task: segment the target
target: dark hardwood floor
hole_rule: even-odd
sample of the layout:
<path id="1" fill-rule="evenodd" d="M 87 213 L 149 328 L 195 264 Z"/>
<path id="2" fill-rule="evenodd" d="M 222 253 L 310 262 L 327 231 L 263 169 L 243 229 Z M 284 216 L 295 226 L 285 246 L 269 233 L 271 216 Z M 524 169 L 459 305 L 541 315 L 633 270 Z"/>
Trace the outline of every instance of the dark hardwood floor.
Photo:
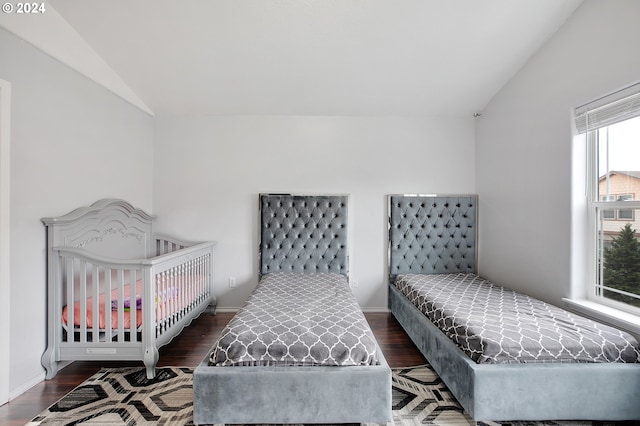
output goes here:
<path id="1" fill-rule="evenodd" d="M 142 365 L 142 363 L 122 362 L 92 362 L 81 361 L 73 363 L 60 371 L 54 379 L 41 382 L 17 398 L 0 407 L 0 424 L 14 426 L 23 425 L 103 367 L 115 367 L 133 365 Z M 215 315 L 204 314 L 197 319 L 169 344 L 160 349 L 160 357 L 158 366 L 197 366 L 206 355 L 210 347 L 233 315 L 229 313 L 219 313 Z M 366 313 L 366 317 L 391 368 L 423 365 L 426 361 L 391 314 L 385 313 Z"/>

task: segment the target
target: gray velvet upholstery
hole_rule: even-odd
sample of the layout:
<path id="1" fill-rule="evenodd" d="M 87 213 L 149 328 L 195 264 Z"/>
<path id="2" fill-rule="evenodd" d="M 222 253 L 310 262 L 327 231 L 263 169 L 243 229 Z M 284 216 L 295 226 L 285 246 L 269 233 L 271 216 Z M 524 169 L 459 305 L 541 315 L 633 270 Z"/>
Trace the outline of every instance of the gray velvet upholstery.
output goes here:
<path id="1" fill-rule="evenodd" d="M 640 364 L 608 363 L 508 364 L 476 364 L 464 353 L 394 286 L 389 285 L 389 306 L 392 313 L 463 407 L 476 421 L 493 420 L 640 420 Z M 389 197 L 389 275 L 392 283 L 398 273 L 438 273 L 475 272 L 477 201 L 476 196 L 405 196 L 395 195 Z"/>
<path id="2" fill-rule="evenodd" d="M 276 272 L 331 272 L 348 275 L 347 231 L 348 209 L 348 196 L 343 195 L 312 196 L 281 194 L 260 194 L 261 238 L 260 250 L 261 274 Z"/>
<path id="3" fill-rule="evenodd" d="M 468 357 L 394 287 L 389 285 L 389 305 L 393 314 L 463 407 L 477 421 L 494 420 L 640 420 L 640 365 L 619 363 L 563 364 L 519 364 L 515 365 L 477 364 Z"/>
<path id="4" fill-rule="evenodd" d="M 235 423 L 386 423 L 391 421 L 391 370 L 376 343 L 378 364 L 349 366 L 209 366 L 209 354 L 194 371 L 194 424 Z M 261 238 L 260 247 L 260 276 L 275 272 L 312 273 L 334 273 L 348 275 L 347 222 L 348 196 L 316 196 L 260 195 Z"/>
<path id="5" fill-rule="evenodd" d="M 232 423 L 358 423 L 362 422 L 385 423 L 391 420 L 391 378 L 390 369 L 380 350 L 378 350 L 379 365 L 370 366 L 322 367 L 280 367 L 276 366 L 248 367 L 210 367 L 207 358 L 197 367 L 194 376 L 194 424 Z"/>
<path id="6" fill-rule="evenodd" d="M 389 272 L 391 279 L 402 273 L 414 273 L 418 274 L 433 273 L 476 272 L 476 227 L 477 217 L 476 213 L 477 199 L 476 195 L 447 196 L 389 195 L 389 202 Z"/>

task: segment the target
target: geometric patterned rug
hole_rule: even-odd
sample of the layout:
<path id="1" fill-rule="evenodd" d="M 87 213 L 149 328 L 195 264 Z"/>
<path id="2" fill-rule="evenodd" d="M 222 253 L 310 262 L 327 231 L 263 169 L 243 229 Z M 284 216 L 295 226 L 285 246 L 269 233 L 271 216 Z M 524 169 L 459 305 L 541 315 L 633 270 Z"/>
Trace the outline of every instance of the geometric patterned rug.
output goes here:
<path id="1" fill-rule="evenodd" d="M 192 419 L 192 409 L 193 397 L 192 384 L 193 368 L 157 368 L 155 379 L 147 380 L 145 367 L 133 368 L 106 368 L 99 371 L 32 420 L 28 425 L 164 425 L 172 424 L 179 425 L 189 424 Z"/>
<path id="2" fill-rule="evenodd" d="M 66 425 L 106 425 L 192 425 L 192 404 L 193 400 L 192 381 L 193 368 L 166 367 L 157 369 L 156 377 L 150 380 L 146 379 L 146 370 L 142 367 L 125 368 L 105 368 L 98 372 L 33 419 L 25 426 Z M 431 425 L 454 426 L 476 425 L 464 412 L 461 407 L 429 365 L 415 367 L 392 369 L 393 421 L 387 426 Z M 528 426 L 549 425 L 578 426 L 587 425 L 608 426 L 615 422 L 529 422 L 478 422 L 477 426 Z"/>

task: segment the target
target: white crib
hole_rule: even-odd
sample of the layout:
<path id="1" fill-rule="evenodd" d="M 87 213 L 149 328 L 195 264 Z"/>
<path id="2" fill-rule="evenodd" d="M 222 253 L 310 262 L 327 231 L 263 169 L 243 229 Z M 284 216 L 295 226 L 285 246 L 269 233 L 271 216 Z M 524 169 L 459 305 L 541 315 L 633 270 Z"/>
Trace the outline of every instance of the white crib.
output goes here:
<path id="1" fill-rule="evenodd" d="M 54 378 L 62 362 L 81 360 L 135 360 L 144 362 L 148 378 L 153 378 L 159 355 L 158 349 L 168 343 L 207 308 L 215 309 L 215 299 L 212 280 L 214 242 L 192 243 L 161 235 L 154 235 L 152 231 L 153 217 L 122 200 L 104 199 L 88 207 L 82 207 L 60 217 L 42 219 L 47 229 L 47 299 L 48 335 L 47 348 L 42 357 L 47 379 Z"/>

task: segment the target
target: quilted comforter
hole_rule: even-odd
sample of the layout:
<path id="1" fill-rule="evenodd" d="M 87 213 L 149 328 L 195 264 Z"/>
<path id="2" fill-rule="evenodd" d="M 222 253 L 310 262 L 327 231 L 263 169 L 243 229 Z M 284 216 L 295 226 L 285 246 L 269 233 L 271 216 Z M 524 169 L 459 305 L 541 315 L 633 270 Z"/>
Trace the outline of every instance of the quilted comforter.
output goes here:
<path id="1" fill-rule="evenodd" d="M 376 352 L 377 346 L 374 336 L 344 276 L 332 273 L 272 273 L 264 276 L 246 303 L 224 329 L 210 356 L 210 365 L 224 366 L 237 365 L 275 365 L 298 366 L 325 365 L 339 366 L 354 365 L 373 365 L 378 363 Z"/>
<path id="2" fill-rule="evenodd" d="M 413 274 L 398 275 L 394 284 L 407 298 L 474 361 L 478 363 L 594 362 L 640 362 L 639 344 L 633 336 L 617 329 L 595 322 L 552 305 L 494 284 L 472 273 L 423 275 Z"/>

